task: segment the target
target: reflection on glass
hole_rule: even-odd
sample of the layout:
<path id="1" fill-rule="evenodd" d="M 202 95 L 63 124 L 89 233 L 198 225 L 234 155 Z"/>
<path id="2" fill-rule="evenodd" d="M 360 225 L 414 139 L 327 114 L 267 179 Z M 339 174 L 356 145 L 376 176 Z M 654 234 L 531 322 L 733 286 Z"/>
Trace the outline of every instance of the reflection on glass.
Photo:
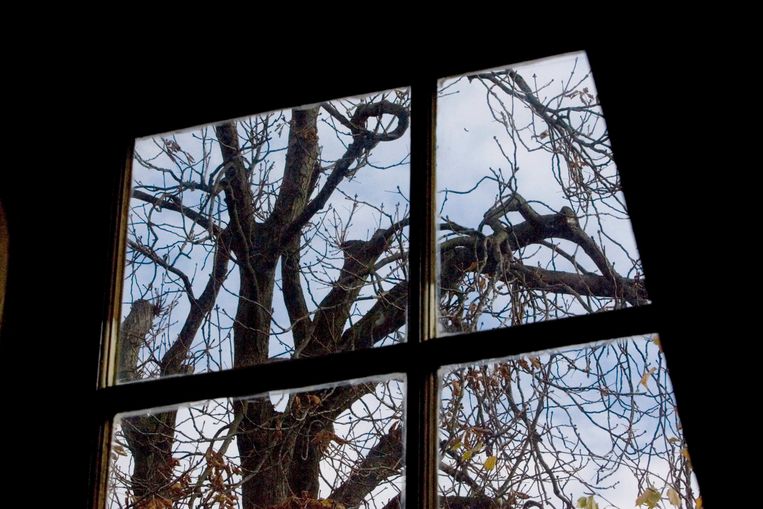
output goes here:
<path id="1" fill-rule="evenodd" d="M 308 357 L 399 342 L 405 335 L 409 160 L 409 91 L 395 90 L 370 96 L 333 101 L 136 140 L 132 169 L 132 184 L 117 373 L 118 382 L 219 370 L 262 363 L 274 358 Z"/>
<path id="2" fill-rule="evenodd" d="M 642 304 L 647 301 L 644 278 L 596 90 L 585 54 L 577 53 L 440 81 L 437 126 L 437 171 L 440 238 L 440 328 L 445 333 L 470 332 Z"/>
<path id="3" fill-rule="evenodd" d="M 570 350 L 541 353 L 461 367 L 441 369 L 440 450 L 441 455 L 439 488 L 441 508 L 492 507 L 631 508 L 637 505 L 695 508 L 699 496 L 658 336 L 654 335 L 629 338 Z"/>
<path id="4" fill-rule="evenodd" d="M 392 374 L 392 378 L 358 381 L 352 384 L 317 388 L 299 392 L 281 393 L 236 400 L 226 399 L 212 400 L 184 406 L 117 415 L 114 428 L 107 500 L 108 509 L 132 507 L 138 509 L 193 508 L 234 508 L 251 509 L 280 508 L 325 509 L 360 506 L 380 509 L 389 503 L 399 504 L 403 481 L 404 376 Z"/>

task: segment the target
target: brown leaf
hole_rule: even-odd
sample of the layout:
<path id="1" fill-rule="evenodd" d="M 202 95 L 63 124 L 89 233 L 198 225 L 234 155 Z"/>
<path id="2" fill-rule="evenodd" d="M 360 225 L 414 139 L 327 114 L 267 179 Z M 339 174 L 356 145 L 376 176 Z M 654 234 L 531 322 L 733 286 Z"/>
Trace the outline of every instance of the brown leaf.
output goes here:
<path id="1" fill-rule="evenodd" d="M 460 395 L 461 391 L 461 385 L 459 381 L 455 380 L 452 383 L 452 391 L 453 397 L 457 397 Z"/>
<path id="2" fill-rule="evenodd" d="M 653 367 L 646 371 L 645 371 L 639 383 L 645 387 L 646 388 L 648 388 L 647 384 L 649 379 L 651 376 L 656 370 L 656 369 L 657 368 Z"/>

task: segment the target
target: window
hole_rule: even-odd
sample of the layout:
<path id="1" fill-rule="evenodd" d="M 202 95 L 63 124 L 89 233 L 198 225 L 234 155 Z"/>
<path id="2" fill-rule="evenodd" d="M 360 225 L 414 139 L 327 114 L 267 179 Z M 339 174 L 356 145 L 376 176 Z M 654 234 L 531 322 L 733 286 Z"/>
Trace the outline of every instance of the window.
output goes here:
<path id="1" fill-rule="evenodd" d="M 301 459 L 308 462 L 316 450 L 347 450 L 335 459 L 337 466 L 318 483 L 317 478 L 292 477 L 288 485 L 280 479 L 281 495 L 272 499 L 282 504 L 289 496 L 295 504 L 320 503 L 318 498 L 330 505 L 338 495 L 353 490 L 344 487 L 356 474 L 366 480 L 382 467 L 364 465 L 364 458 L 380 450 L 384 438 L 405 433 L 405 459 L 398 450 L 399 461 L 383 465 L 389 472 L 365 493 L 342 499 L 348 504 L 374 503 L 378 507 L 396 503 L 395 489 L 405 493 L 405 507 L 436 507 L 438 494 L 446 497 L 442 504 L 457 508 L 481 499 L 473 491 L 477 488 L 470 486 L 469 468 L 489 477 L 505 473 L 508 462 L 517 459 L 496 454 L 483 422 L 470 422 L 474 415 L 467 407 L 450 409 L 450 418 L 458 420 L 462 428 L 443 435 L 439 422 L 448 420 L 437 413 L 441 396 L 448 399 L 441 407 L 448 411 L 448 403 L 479 387 L 488 392 L 492 379 L 498 383 L 503 367 L 509 371 L 502 383 L 532 383 L 533 370 L 561 369 L 565 363 L 571 370 L 585 371 L 591 362 L 605 371 L 612 368 L 598 363 L 597 353 L 569 353 L 551 356 L 516 357 L 540 351 L 648 333 L 660 329 L 650 306 L 528 325 L 524 317 L 535 316 L 514 309 L 507 322 L 496 310 L 504 308 L 500 302 L 490 313 L 499 322 L 482 330 L 468 314 L 481 286 L 496 285 L 493 273 L 483 268 L 463 270 L 458 285 L 468 285 L 468 292 L 450 285 L 442 287 L 454 295 L 437 297 L 438 275 L 435 269 L 440 243 L 450 239 L 438 239 L 436 221 L 446 225 L 445 231 L 464 232 L 459 221 L 449 218 L 440 220 L 434 183 L 434 153 L 435 113 L 439 96 L 443 95 L 437 81 L 443 75 L 425 72 L 415 78 L 409 91 L 394 90 L 365 101 L 349 100 L 343 109 L 332 103 L 322 106 L 323 117 L 308 119 L 318 108 L 299 109 L 288 120 L 277 113 L 266 120 L 244 120 L 232 129 L 228 123 L 214 126 L 214 134 L 202 131 L 188 135 L 201 143 L 198 153 L 188 149 L 183 139 L 169 135 L 153 139 L 155 154 L 147 156 L 136 151 L 135 160 L 145 168 L 157 168 L 164 180 L 141 184 L 156 194 L 141 200 L 150 205 L 137 207 L 131 223 L 134 237 L 128 257 L 135 271 L 127 276 L 133 285 L 127 308 L 118 320 L 123 324 L 120 347 L 107 353 L 111 367 L 106 370 L 97 402 L 104 418 L 103 451 L 112 450 L 113 458 L 102 458 L 100 489 L 105 502 L 108 466 L 113 477 L 123 480 L 122 487 L 110 493 L 110 504 L 168 508 L 174 495 L 187 504 L 200 502 L 198 487 L 216 486 L 206 491 L 220 506 L 231 504 L 232 494 L 256 475 L 265 475 L 263 455 L 273 450 L 261 444 L 277 435 L 281 441 L 293 428 L 279 428 L 277 420 L 258 420 L 246 411 L 237 410 L 259 400 L 261 405 L 253 405 L 265 412 L 280 412 L 283 399 L 297 419 L 303 415 L 315 416 L 326 410 L 329 414 L 303 437 L 294 440 L 304 447 Z M 280 353 L 249 351 L 243 344 L 243 354 L 255 360 L 242 363 L 242 357 L 227 357 L 220 350 L 224 339 L 262 332 L 236 315 L 242 305 L 253 308 L 250 313 L 264 313 L 268 322 L 277 321 L 276 304 L 264 303 L 223 285 L 212 292 L 238 295 L 234 309 L 215 308 L 225 318 L 205 321 L 202 325 L 217 329 L 217 334 L 195 335 L 187 339 L 191 342 L 201 338 L 199 356 L 172 356 L 176 339 L 183 330 L 170 332 L 175 316 L 167 312 L 180 307 L 173 303 L 185 299 L 189 308 L 198 307 L 207 287 L 188 277 L 205 264 L 214 271 L 219 253 L 232 253 L 230 264 L 240 274 L 237 287 L 244 288 L 241 277 L 253 276 L 252 286 L 268 279 L 258 279 L 260 267 L 250 265 L 262 261 L 263 251 L 248 260 L 246 243 L 217 250 L 215 255 L 187 265 L 181 271 L 182 263 L 193 259 L 187 250 L 218 241 L 224 233 L 215 231 L 215 225 L 201 223 L 178 192 L 192 187 L 196 171 L 201 176 L 200 182 L 215 186 L 215 172 L 222 176 L 219 224 L 250 231 L 263 223 L 245 225 L 236 208 L 249 198 L 235 195 L 231 182 L 240 177 L 248 185 L 256 183 L 269 213 L 279 209 L 280 189 L 272 184 L 287 178 L 277 173 L 265 176 L 271 167 L 267 159 L 261 159 L 262 147 L 275 142 L 270 133 L 280 129 L 289 131 L 283 146 L 297 147 L 290 152 L 294 155 L 303 152 L 306 175 L 315 175 L 315 182 L 307 178 L 308 184 L 316 186 L 315 194 L 309 194 L 303 200 L 307 209 L 346 161 L 349 152 L 352 158 L 339 176 L 351 181 L 361 164 L 383 171 L 407 163 L 406 155 L 391 158 L 398 163 L 392 165 L 372 159 L 371 147 L 389 141 L 407 123 L 393 106 L 408 105 L 410 100 L 411 186 L 408 212 L 390 211 L 389 205 L 383 207 L 345 193 L 350 214 L 357 209 L 370 209 L 372 229 L 363 223 L 361 233 L 351 233 L 349 216 L 320 216 L 308 229 L 322 246 L 306 245 L 321 255 L 303 264 L 324 268 L 324 275 L 316 275 L 312 284 L 328 283 L 313 297 L 318 305 L 311 311 L 296 309 L 302 307 L 299 300 L 283 299 L 288 326 L 281 326 L 280 333 L 267 336 L 265 344 L 281 347 Z M 350 387 L 369 386 L 368 379 L 392 375 L 394 379 L 372 385 L 386 387 L 374 393 L 378 408 L 363 415 L 349 410 L 348 414 L 331 415 L 333 410 L 321 407 L 328 398 Z M 249 465 L 230 464 L 223 456 L 237 416 L 251 426 L 246 433 L 251 433 Z M 335 343 L 345 341 L 354 347 L 329 349 L 323 344 L 313 355 L 292 355 L 310 351 L 301 345 L 298 330 L 303 324 L 320 325 L 320 320 L 338 329 L 321 337 Z M 566 262 L 579 277 L 593 275 L 593 268 L 581 265 L 582 255 L 547 242 L 545 246 L 553 255 L 544 259 L 545 269 Z M 513 229 L 509 213 L 523 215 L 520 202 L 516 210 L 504 207 L 500 214 L 490 214 L 503 201 L 491 201 L 482 213 L 484 224 L 493 228 L 494 235 L 503 229 Z M 145 490 L 130 484 L 137 453 L 151 456 L 146 462 L 155 464 L 161 458 L 165 463 L 141 478 L 156 478 L 154 488 Z M 336 156 L 308 150 L 316 134 L 309 125 L 318 125 L 320 119 L 338 138 Z M 533 500 L 543 496 L 544 481 L 541 477 L 527 477 L 536 493 L 509 484 L 506 489 L 499 487 L 501 501 Z M 178 419 L 177 404 L 197 402 L 183 411 L 185 445 L 192 444 L 192 449 L 159 443 L 172 433 L 178 433 L 177 423 L 170 426 L 171 432 L 161 432 L 167 418 Z M 348 306 L 342 321 L 335 323 L 320 314 L 327 310 L 334 312 L 344 303 L 329 299 L 331 292 L 356 292 L 367 304 Z M 155 329 L 151 341 L 155 348 L 127 349 L 125 327 L 144 326 L 140 336 L 145 341 L 157 317 L 167 321 Z M 634 382 L 646 390 L 653 379 L 659 381 L 661 395 L 668 391 L 664 377 L 646 361 L 639 365 Z M 621 275 L 614 288 L 628 288 L 634 292 L 630 300 L 642 305 L 647 299 L 641 293 L 641 274 Z M 355 343 L 377 334 L 383 339 L 402 329 L 408 332 L 390 342 L 395 344 L 377 349 L 354 349 Z M 536 437 L 533 433 L 551 433 L 522 423 L 516 429 L 523 429 L 524 442 L 530 448 L 544 438 L 546 442 L 568 439 L 560 434 Z M 643 478 L 637 497 L 650 504 L 657 488 L 669 501 L 673 496 L 664 483 L 653 486 L 650 480 Z M 378 424 L 378 438 L 369 438 L 363 425 L 343 425 L 356 431 L 327 427 L 329 420 L 351 418 L 365 420 L 367 428 Z M 587 87 L 568 88 L 561 95 L 567 99 L 580 101 L 584 108 L 596 101 Z M 283 265 L 289 261 L 279 252 L 281 267 L 273 258 L 270 272 L 280 271 L 282 276 L 268 281 L 283 288 L 285 294 L 289 276 L 294 276 Z M 221 152 L 230 151 L 221 161 L 206 160 L 206 141 L 216 138 Z M 567 283 L 562 293 L 573 296 L 573 301 L 555 301 L 553 307 L 564 311 L 574 309 L 575 286 Z M 547 213 L 551 221 L 581 222 L 573 209 L 574 218 L 561 208 Z M 172 210 L 193 223 L 157 221 L 153 215 Z M 138 381 L 170 367 L 164 374 L 179 375 L 138 383 L 113 384 L 113 380 Z M 575 488 L 583 503 L 593 508 L 596 499 L 587 499 L 592 486 L 581 484 Z M 376 236 L 385 241 L 371 260 L 362 260 Z M 473 225 L 469 233 L 484 241 L 484 248 L 502 247 L 497 243 L 491 246 L 481 231 L 483 225 Z M 451 471 L 451 481 L 442 483 L 438 477 L 441 454 L 451 454 L 450 460 L 443 456 L 443 472 Z M 556 136 L 541 129 L 527 131 L 546 147 L 544 139 Z M 628 301 L 625 292 L 613 292 L 611 308 Z M 160 268 L 149 277 L 136 274 L 147 259 L 152 269 Z M 496 400 L 497 405 L 507 404 L 508 411 L 517 416 L 526 410 L 512 408 L 511 401 Z M 390 259 L 394 269 L 379 273 L 379 261 Z M 154 240 L 162 235 L 174 236 L 156 250 Z M 160 438 L 141 449 L 139 436 Z M 441 298 L 448 299 L 448 312 L 438 316 Z M 477 265 L 496 262 L 484 254 L 476 258 Z M 274 489 L 280 480 L 266 477 L 262 484 Z M 200 367 L 211 372 L 195 376 L 182 376 Z M 347 436 L 366 434 L 362 443 L 354 444 Z M 404 319 L 387 324 L 390 316 L 407 315 L 407 327 Z M 536 284 L 535 291 L 554 293 L 553 288 Z M 354 288 L 361 269 L 364 279 L 363 288 Z M 211 199 L 199 203 L 199 210 L 210 210 Z M 590 389 L 620 393 L 609 385 Z M 401 239 L 400 245 L 389 242 L 391 231 Z M 280 234 L 284 228 L 267 231 L 263 238 Z M 510 188 L 510 180 L 496 179 L 496 184 Z M 165 166 L 176 165 L 180 173 L 166 172 Z M 186 429 L 205 432 L 194 439 Z M 389 462 L 394 456 L 388 451 L 379 457 Z M 448 367 L 452 365 L 477 364 L 478 368 Z M 573 493 L 554 494 L 560 502 Z M 306 288 L 312 283 L 303 281 L 291 286 Z M 405 464 L 405 483 L 402 483 L 400 465 Z M 549 490 L 557 489 L 548 473 Z M 599 276 L 611 269 L 602 263 Z M 278 354 L 293 357 L 279 363 Z M 585 309 L 585 295 L 576 302 Z M 506 485 L 506 479 L 493 479 L 498 485 Z M 334 259 L 335 266 L 326 268 L 327 260 Z M 232 164 L 237 157 L 249 164 Z M 542 453 L 535 451 L 535 468 Z M 577 244 L 585 252 L 585 238 Z M 507 244 L 515 252 L 524 247 Z M 558 147 L 548 147 L 554 158 Z M 375 499 L 374 489 L 385 490 Z M 218 192 L 213 187 L 205 191 L 210 195 Z M 277 462 L 268 465 L 272 474 Z M 495 363 L 489 359 L 512 359 Z M 176 452 L 185 457 L 181 460 L 173 456 Z M 388 324 L 388 332 L 377 332 Z M 121 413 L 119 423 L 111 419 Z M 186 169 L 192 179 L 183 178 Z M 366 328 L 366 316 L 373 316 Z M 405 414 L 399 411 L 404 400 Z M 477 250 L 478 243 L 466 247 Z M 401 190 L 404 203 L 408 194 Z M 210 431 L 214 420 L 219 426 Z M 444 329 L 457 335 L 442 334 Z M 299 210 L 291 220 L 299 219 Z M 661 406 L 670 399 L 660 399 Z M 237 447 L 247 447 L 244 440 Z M 308 223 L 301 221 L 298 230 Z M 558 409 L 570 403 L 559 403 Z"/>

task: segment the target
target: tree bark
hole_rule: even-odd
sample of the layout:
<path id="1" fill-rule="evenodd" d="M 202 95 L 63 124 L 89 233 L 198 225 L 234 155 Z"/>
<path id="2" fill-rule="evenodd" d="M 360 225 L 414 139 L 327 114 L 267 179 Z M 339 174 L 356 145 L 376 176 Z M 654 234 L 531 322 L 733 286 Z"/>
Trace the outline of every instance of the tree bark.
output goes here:
<path id="1" fill-rule="evenodd" d="M 121 422 L 122 430 L 133 458 L 134 465 L 131 483 L 137 506 L 153 498 L 170 499 L 167 491 L 173 478 L 172 449 L 176 411 L 171 411 L 153 415 L 144 415 L 124 418 Z M 137 379 L 138 357 L 139 349 L 144 343 L 153 324 L 153 320 L 158 314 L 158 307 L 147 300 L 139 299 L 133 303 L 130 311 L 121 326 L 121 340 L 118 364 L 119 380 L 130 381 Z"/>

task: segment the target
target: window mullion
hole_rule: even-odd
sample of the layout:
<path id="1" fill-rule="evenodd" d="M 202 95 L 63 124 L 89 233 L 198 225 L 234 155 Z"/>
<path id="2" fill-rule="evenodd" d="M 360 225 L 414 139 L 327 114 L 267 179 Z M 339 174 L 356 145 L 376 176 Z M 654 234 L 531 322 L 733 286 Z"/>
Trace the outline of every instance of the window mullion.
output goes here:
<path id="1" fill-rule="evenodd" d="M 126 254 L 128 222 L 132 185 L 132 165 L 134 149 L 134 139 L 129 137 L 124 140 L 124 159 L 122 176 L 117 192 L 118 207 L 115 214 L 116 233 L 113 247 L 111 273 L 114 277 L 110 278 L 106 319 L 102 322 L 100 359 L 98 375 L 98 386 L 99 390 L 116 384 L 116 364 L 118 333 L 120 324 L 122 289 L 124 281 L 124 271 Z"/>
<path id="2" fill-rule="evenodd" d="M 411 216 L 409 251 L 410 280 L 408 330 L 408 339 L 413 354 L 420 354 L 423 349 L 417 347 L 435 336 L 437 321 L 436 248 L 435 209 L 435 168 L 434 163 L 437 80 L 435 75 L 423 73 L 414 80 L 411 89 Z M 407 381 L 407 435 L 406 462 L 407 468 L 405 505 L 409 508 L 437 509 L 437 468 L 438 456 L 437 435 L 438 387 L 437 364 L 413 358 Z"/>

